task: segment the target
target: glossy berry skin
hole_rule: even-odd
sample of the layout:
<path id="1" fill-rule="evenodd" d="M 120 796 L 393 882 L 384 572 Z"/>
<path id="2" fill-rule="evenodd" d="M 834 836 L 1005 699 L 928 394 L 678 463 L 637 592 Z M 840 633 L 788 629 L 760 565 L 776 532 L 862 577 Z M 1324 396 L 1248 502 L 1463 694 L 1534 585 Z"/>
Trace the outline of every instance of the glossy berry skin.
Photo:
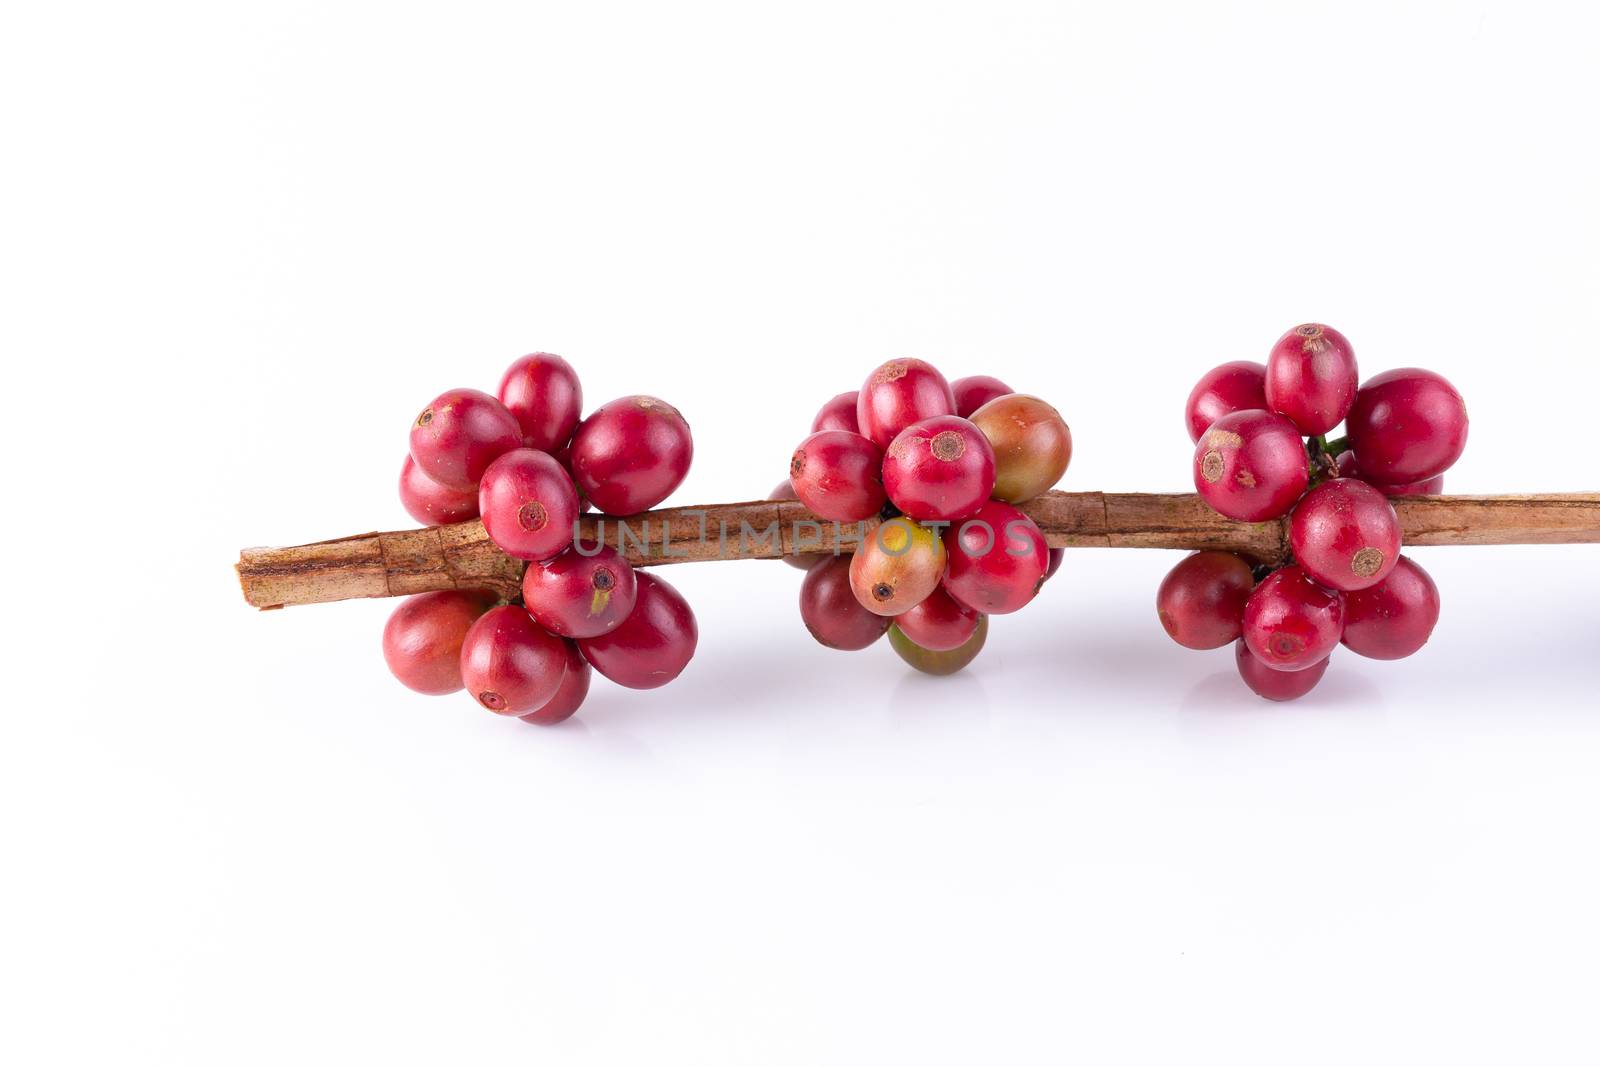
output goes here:
<path id="1" fill-rule="evenodd" d="M 635 606 L 637 595 L 636 573 L 620 554 L 607 545 L 575 545 L 546 562 L 530 564 L 525 570 L 522 582 L 523 601 L 527 611 L 543 627 L 560 636 L 571 638 L 595 637 L 614 629 L 623 622 Z"/>
<path id="2" fill-rule="evenodd" d="M 790 566 L 803 571 L 808 570 L 817 562 L 825 557 L 819 553 L 814 555 L 789 555 L 781 557 L 784 563 Z M 798 501 L 798 494 L 796 494 L 790 481 L 786 479 L 781 482 L 767 495 L 766 499 L 770 501 Z"/>
<path id="3" fill-rule="evenodd" d="M 812 512 L 821 518 L 838 522 L 859 522 L 877 515 L 886 499 L 882 478 L 883 456 L 878 447 L 861 435 L 839 430 L 815 432 L 805 439 L 791 457 L 790 483 L 800 501 Z"/>
<path id="4" fill-rule="evenodd" d="M 1240 639 L 1245 605 L 1254 587 L 1252 568 L 1248 562 L 1236 554 L 1222 551 L 1199 551 L 1185 558 L 1168 573 L 1158 589 L 1157 602 L 1158 617 L 1169 636 L 1181 646 L 1199 650 L 1220 648 Z"/>
<path id="5" fill-rule="evenodd" d="M 1064 548 L 1049 548 L 1048 561 L 1046 573 L 1046 579 L 1054 576 L 1060 568 L 1064 561 L 1065 553 Z"/>
<path id="6" fill-rule="evenodd" d="M 562 640 L 537 625 L 522 607 L 506 605 L 490 609 L 472 625 L 461 646 L 460 671 L 467 690 L 480 705 L 497 714 L 519 716 L 539 710 L 555 696 L 565 671 L 566 653 Z"/>
<path id="7" fill-rule="evenodd" d="M 1247 601 L 1243 618 L 1243 638 L 1252 653 L 1267 667 L 1282 671 L 1304 670 L 1325 659 L 1338 643 L 1343 632 L 1344 608 L 1342 596 L 1312 581 L 1298 566 L 1288 566 L 1270 575 L 1259 584 Z"/>
<path id="8" fill-rule="evenodd" d="M 676 408 L 651 396 L 630 396 L 608 402 L 584 419 L 575 430 L 570 447 L 572 476 L 584 495 L 604 513 L 619 516 L 633 515 L 652 508 L 667 498 L 686 478 L 693 456 L 693 443 L 689 425 Z"/>
<path id="9" fill-rule="evenodd" d="M 546 726 L 554 725 L 571 717 L 581 706 L 589 692 L 592 676 L 592 669 L 572 640 L 562 640 L 566 669 L 554 696 L 537 710 L 520 716 L 521 721 L 534 725 Z"/>
<path id="10" fill-rule="evenodd" d="M 1265 365 L 1250 361 L 1234 361 L 1215 367 L 1200 379 L 1188 397 L 1185 409 L 1186 424 L 1191 440 L 1197 442 L 1209 427 L 1220 418 L 1238 411 L 1268 409 L 1265 394 Z"/>
<path id="11" fill-rule="evenodd" d="M 1438 475 L 1421 481 L 1396 485 L 1385 485 L 1372 480 L 1361 471 L 1358 460 L 1353 451 L 1346 450 L 1337 457 L 1337 471 L 1340 478 L 1359 478 L 1390 498 L 1424 495 L 1436 495 L 1444 492 L 1444 476 Z"/>
<path id="12" fill-rule="evenodd" d="M 562 357 L 549 353 L 534 353 L 522 357 L 513 363 L 502 378 L 498 392 L 499 399 L 517 420 L 522 431 L 524 447 L 554 453 L 567 444 L 581 417 L 582 389 L 575 371 Z"/>
<path id="13" fill-rule="evenodd" d="M 1426 480 L 1443 473 L 1460 457 L 1468 437 L 1468 417 L 1461 395 L 1444 377 L 1422 369 L 1401 369 L 1378 374 L 1361 387 L 1347 419 L 1347 437 L 1365 475 L 1386 484 L 1399 485 Z"/>
<path id="14" fill-rule="evenodd" d="M 979 616 L 976 626 L 971 636 L 959 647 L 946 651 L 927 649 L 915 643 L 897 624 L 890 626 L 889 633 L 890 645 L 906 663 L 921 672 L 937 676 L 946 676 L 962 670 L 974 660 L 985 644 L 988 628 L 987 616 Z"/>
<path id="15" fill-rule="evenodd" d="M 578 640 L 579 648 L 593 668 L 615 683 L 632 689 L 654 689 L 676 679 L 692 658 L 698 642 L 697 622 L 687 602 L 669 583 L 647 572 L 637 574 L 637 600 L 634 610 L 623 623 L 608 633 L 598 637 Z"/>
<path id="16" fill-rule="evenodd" d="M 1360 480 L 1341 478 L 1319 484 L 1296 505 L 1290 524 L 1290 543 L 1296 562 L 1314 580 L 1333 589 L 1349 591 L 1367 588 L 1380 582 L 1390 573 L 1399 557 L 1402 530 L 1394 508 L 1383 494 Z"/>
<path id="17" fill-rule="evenodd" d="M 922 649 L 938 652 L 952 651 L 961 647 L 972 637 L 982 617 L 975 611 L 959 603 L 942 589 L 937 589 L 921 602 L 894 618 L 894 624 L 905 636 Z"/>
<path id="18" fill-rule="evenodd" d="M 849 391 L 835 396 L 825 403 L 814 418 L 811 429 L 815 432 L 830 430 L 837 430 L 853 433 L 859 433 L 857 414 L 858 391 Z"/>
<path id="19" fill-rule="evenodd" d="M 854 651 L 866 648 L 883 636 L 890 623 L 889 618 L 869 611 L 860 604 L 852 590 L 850 578 L 850 557 L 821 556 L 802 582 L 799 597 L 800 614 L 805 627 L 820 644 L 837 650 Z"/>
<path id="20" fill-rule="evenodd" d="M 883 487 L 890 501 L 905 514 L 922 521 L 952 521 L 972 515 L 990 496 L 995 487 L 995 455 L 988 440 L 975 424 L 955 416 L 939 416 L 912 424 L 895 437 L 882 461 Z"/>
<path id="21" fill-rule="evenodd" d="M 997 378 L 985 375 L 977 375 L 958 379 L 951 383 L 951 388 L 956 407 L 955 413 L 960 417 L 970 419 L 973 413 L 993 399 L 1013 393 L 1013 389 Z"/>
<path id="22" fill-rule="evenodd" d="M 1422 648 L 1430 637 L 1440 615 L 1440 599 L 1437 587 L 1427 572 L 1408 557 L 1401 556 L 1396 566 L 1383 582 L 1358 592 L 1347 594 L 1343 643 L 1358 654 L 1372 659 L 1393 660 L 1410 656 Z"/>
<path id="23" fill-rule="evenodd" d="M 471 590 L 450 590 L 424 593 L 405 598 L 390 616 L 384 628 L 382 646 L 386 664 L 397 679 L 416 692 L 432 695 L 449 694 L 462 688 L 460 650 L 467 633 L 473 624 L 497 599 L 493 593 Z"/>
<path id="24" fill-rule="evenodd" d="M 410 430 L 409 447 L 411 456 L 426 475 L 448 488 L 463 492 L 475 489 L 485 470 L 498 456 L 522 446 L 522 430 L 515 417 L 494 397 L 474 389 L 455 389 L 439 395 L 416 417 Z"/>
<path id="25" fill-rule="evenodd" d="M 399 481 L 399 494 L 403 507 L 412 518 L 424 526 L 454 523 L 478 517 L 478 495 L 476 490 L 453 490 L 434 481 L 422 472 L 408 453 L 405 459 Z"/>
<path id="26" fill-rule="evenodd" d="M 1221 417 L 1202 435 L 1195 449 L 1193 478 L 1197 492 L 1215 511 L 1239 521 L 1259 522 L 1282 517 L 1304 493 L 1309 483 L 1308 459 L 1298 431 L 1292 422 L 1282 416 L 1262 410 L 1245 410 Z"/>
<path id="27" fill-rule="evenodd" d="M 972 420 L 990 442 L 995 454 L 996 474 L 993 497 L 1014 504 L 1023 503 L 1051 489 L 1067 470 L 1072 454 L 1072 439 L 1069 427 L 1054 407 L 1036 396 L 1012 393 L 991 401 L 974 413 Z"/>
<path id="28" fill-rule="evenodd" d="M 1267 363 L 1264 389 L 1268 408 L 1289 418 L 1306 437 L 1324 435 L 1344 420 L 1354 401 L 1358 384 L 1358 369 L 1352 346 L 1342 334 L 1330 327 L 1314 323 L 1297 326 L 1281 337 L 1270 352 Z"/>
<path id="29" fill-rule="evenodd" d="M 1012 505 L 991 500 L 968 520 L 950 528 L 945 534 L 949 557 L 948 571 L 943 587 L 958 602 L 984 615 L 1013 613 L 1028 604 L 1042 586 L 1048 567 L 1048 548 L 1037 524 Z"/>
<path id="30" fill-rule="evenodd" d="M 899 516 L 868 528 L 850 561 L 850 576 L 852 589 L 860 605 L 875 614 L 887 617 L 899 615 L 924 599 L 937 588 L 946 571 L 947 555 L 945 544 L 936 530 Z"/>
<path id="31" fill-rule="evenodd" d="M 939 371 L 926 362 L 916 359 L 897 359 L 886 362 L 874 370 L 858 394 L 857 417 L 859 432 L 884 450 L 901 431 L 915 422 L 941 415 L 954 415 L 956 410 L 954 397 L 948 383 Z"/>
<path id="32" fill-rule="evenodd" d="M 579 514 L 578 497 L 572 481 L 565 469 L 549 454 L 530 449 L 517 449 L 498 458 L 485 472 L 479 488 L 479 508 L 486 532 L 494 543 L 507 554 L 525 560 L 546 560 L 564 551 L 572 542 L 575 522 Z"/>
<path id="33" fill-rule="evenodd" d="M 1266 665 L 1250 651 L 1243 640 L 1235 643 L 1236 666 L 1243 681 L 1258 696 L 1274 701 L 1289 701 L 1306 695 L 1318 684 L 1326 672 L 1330 660 L 1326 657 L 1304 669 L 1295 671 L 1276 670 Z"/>

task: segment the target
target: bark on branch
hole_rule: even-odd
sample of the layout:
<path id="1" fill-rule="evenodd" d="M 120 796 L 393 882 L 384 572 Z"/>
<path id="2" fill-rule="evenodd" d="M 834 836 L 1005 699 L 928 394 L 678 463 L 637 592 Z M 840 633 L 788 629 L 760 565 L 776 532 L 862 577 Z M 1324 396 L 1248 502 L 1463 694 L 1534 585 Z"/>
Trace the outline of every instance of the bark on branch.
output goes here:
<path id="1" fill-rule="evenodd" d="M 478 520 L 447 526 L 360 535 L 289 548 L 243 549 L 237 569 L 246 602 L 261 609 L 359 598 L 397 596 L 450 588 L 488 588 L 508 597 L 518 590 L 523 564 L 496 549 Z M 757 501 L 701 507 L 663 509 L 619 520 L 606 516 L 584 516 L 581 535 L 588 541 L 602 540 L 641 566 L 723 559 L 770 559 L 785 555 L 846 551 L 861 529 L 818 520 L 797 502 Z M 1257 524 L 1235 522 L 1216 514 L 1195 495 L 1052 491 L 1022 506 L 1053 547 L 1111 547 L 1231 550 L 1273 563 L 1288 554 L 1287 519 Z M 1600 492 L 1575 494 L 1419 497 L 1394 500 L 1406 546 L 1600 543 Z"/>

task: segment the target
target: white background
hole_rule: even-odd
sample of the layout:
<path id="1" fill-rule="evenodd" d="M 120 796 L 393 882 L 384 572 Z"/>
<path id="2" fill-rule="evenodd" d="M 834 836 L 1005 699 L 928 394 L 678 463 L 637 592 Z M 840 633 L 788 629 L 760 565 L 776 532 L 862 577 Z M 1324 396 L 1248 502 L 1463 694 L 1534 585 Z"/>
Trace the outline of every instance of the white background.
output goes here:
<path id="1" fill-rule="evenodd" d="M 1173 553 L 1076 550 L 1036 604 L 996 623 L 978 664 L 951 680 L 910 676 L 885 645 L 851 656 L 812 644 L 794 609 L 799 573 L 773 562 L 674 568 L 701 621 L 700 654 L 676 685 L 640 694 L 599 681 L 578 720 L 544 731 L 400 688 L 378 655 L 383 601 L 253 613 L 230 571 L 238 549 L 408 525 L 393 488 L 414 411 L 447 386 L 491 388 L 513 356 L 552 349 L 579 367 L 589 404 L 646 391 L 683 407 L 698 451 L 679 504 L 764 495 L 821 402 L 891 356 L 922 355 L 955 376 L 988 371 L 1058 404 L 1077 437 L 1065 489 L 1186 490 L 1190 458 L 1180 410 L 1194 378 L 1223 359 L 1258 358 L 1292 324 L 1326 320 L 1352 337 L 1365 373 L 1414 364 L 1443 371 L 1468 397 L 1472 440 L 1447 489 L 1486 492 L 1595 489 L 1596 297 L 1600 292 L 1599 22 L 1591 4 L 439 5 L 17 4 L 0 29 L 8 627 L 0 790 L 0 1057 L 15 1064 L 1089 1062 L 1594 1062 L 1600 781 L 1595 548 L 1421 549 L 1445 602 L 1432 645 L 1390 665 L 1340 653 L 1314 696 L 1279 707 L 1243 690 L 1227 652 L 1191 653 L 1164 638 L 1151 604 Z"/>

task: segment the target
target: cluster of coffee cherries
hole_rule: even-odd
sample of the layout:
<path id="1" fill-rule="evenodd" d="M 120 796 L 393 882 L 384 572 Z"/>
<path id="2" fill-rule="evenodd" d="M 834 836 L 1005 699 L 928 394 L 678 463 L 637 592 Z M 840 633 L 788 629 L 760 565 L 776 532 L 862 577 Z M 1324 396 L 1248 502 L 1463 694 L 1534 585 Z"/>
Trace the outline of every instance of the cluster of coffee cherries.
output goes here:
<path id="1" fill-rule="evenodd" d="M 1290 563 L 1276 568 L 1259 567 L 1232 552 L 1202 551 L 1185 558 L 1164 579 L 1157 596 L 1158 617 L 1173 639 L 1187 648 L 1210 649 L 1234 644 L 1237 668 L 1248 687 L 1265 699 L 1290 700 L 1310 692 L 1319 682 L 1338 643 L 1369 658 L 1390 660 L 1412 655 L 1426 643 L 1439 617 L 1439 591 L 1426 572 L 1401 552 L 1401 526 L 1389 498 L 1442 492 L 1444 471 L 1461 456 L 1469 424 L 1461 394 L 1443 377 L 1422 369 L 1385 371 L 1359 385 L 1356 359 L 1348 339 L 1329 326 L 1306 323 L 1287 332 L 1271 350 L 1266 364 L 1233 361 L 1203 376 L 1188 399 L 1185 421 L 1195 445 L 1194 482 L 1197 492 L 1216 512 L 1243 522 L 1263 522 L 1289 516 Z M 1327 435 L 1343 422 L 1346 436 L 1330 442 Z"/>
<path id="2" fill-rule="evenodd" d="M 422 593 L 405 599 L 386 623 L 382 648 L 389 668 L 403 684 L 425 694 L 447 694 L 464 688 L 488 710 L 544 726 L 574 714 L 590 690 L 591 668 L 622 687 L 652 689 L 677 678 L 696 650 L 698 631 L 693 612 L 677 590 L 652 574 L 637 572 L 610 546 L 574 540 L 577 518 L 592 505 L 613 516 L 633 515 L 655 506 L 681 485 L 694 451 L 689 426 L 675 407 L 649 396 L 629 396 L 609 402 L 581 420 L 581 385 L 571 366 L 559 356 L 539 352 L 519 359 L 506 371 L 496 397 L 474 389 L 453 389 L 435 398 L 414 420 L 400 482 L 400 499 L 411 517 L 427 525 L 481 518 L 489 538 L 508 555 L 527 561 L 519 595 L 506 600 L 489 591 L 457 590 Z"/>
<path id="3" fill-rule="evenodd" d="M 840 650 L 861 650 L 888 634 L 891 646 L 909 665 L 931 674 L 950 674 L 970 664 L 986 642 L 988 615 L 1014 612 L 1026 605 L 1061 564 L 1061 549 L 1050 550 L 1037 524 L 1016 506 L 1052 488 L 1068 467 L 1072 448 L 1070 429 L 1055 408 L 1037 397 L 1016 393 L 993 376 L 966 377 L 951 383 L 933 366 L 919 359 L 894 359 L 873 370 L 860 390 L 838 394 L 821 408 L 807 437 L 792 455 L 789 479 L 778 485 L 768 499 L 799 501 L 818 518 L 838 524 L 855 552 L 791 556 L 787 561 L 807 571 L 799 596 L 802 621 L 820 644 Z"/>

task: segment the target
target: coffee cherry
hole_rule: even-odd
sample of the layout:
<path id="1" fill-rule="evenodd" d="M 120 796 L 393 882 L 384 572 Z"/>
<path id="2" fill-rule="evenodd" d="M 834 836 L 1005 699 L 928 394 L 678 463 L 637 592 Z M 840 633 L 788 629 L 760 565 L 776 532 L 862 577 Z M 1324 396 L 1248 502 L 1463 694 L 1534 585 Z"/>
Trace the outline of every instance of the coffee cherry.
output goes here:
<path id="1" fill-rule="evenodd" d="M 1426 370 L 1401 369 L 1378 374 L 1361 387 L 1347 419 L 1347 437 L 1364 473 L 1384 484 L 1399 485 L 1422 481 L 1443 473 L 1462 455 L 1468 435 L 1468 419 L 1462 396 L 1445 378 Z"/>
<path id="2" fill-rule="evenodd" d="M 879 616 L 896 616 L 922 601 L 935 590 L 945 573 L 947 553 L 942 539 L 935 530 L 903 517 L 898 517 L 874 525 L 865 532 L 862 544 L 851 557 L 850 578 L 854 595 L 863 607 Z"/>
<path id="3" fill-rule="evenodd" d="M 959 378 L 950 384 L 956 407 L 956 413 L 959 417 L 970 419 L 972 414 L 991 400 L 1015 392 L 1007 385 L 995 377 L 984 375 Z"/>
<path id="4" fill-rule="evenodd" d="M 985 615 L 1015 612 L 1027 604 L 1042 586 L 1048 567 L 1048 548 L 1038 526 L 1018 509 L 1004 502 L 989 501 L 969 519 L 950 528 L 944 535 L 948 545 L 949 564 L 943 587 L 960 603 Z"/>
<path id="5" fill-rule="evenodd" d="M 858 391 L 850 391 L 837 395 L 824 404 L 814 419 L 811 428 L 813 432 L 836 430 L 852 433 L 860 433 L 857 414 Z"/>
<path id="6" fill-rule="evenodd" d="M 1014 504 L 1023 503 L 1052 488 L 1067 470 L 1073 452 L 1070 429 L 1055 408 L 1039 398 L 1024 394 L 1009 394 L 990 401 L 973 414 L 972 420 L 987 438 L 994 449 L 996 473 L 993 497 Z"/>
<path id="7" fill-rule="evenodd" d="M 871 373 L 858 395 L 857 420 L 860 433 L 884 450 L 900 432 L 913 423 L 936 416 L 955 414 L 955 401 L 949 385 L 941 373 L 928 363 L 917 359 L 896 359 L 882 364 Z"/>
<path id="8" fill-rule="evenodd" d="M 859 522 L 877 515 L 886 500 L 882 480 L 883 457 L 878 447 L 861 435 L 838 430 L 816 432 L 806 438 L 791 456 L 790 482 L 801 502 L 818 517 L 838 522 Z"/>
<path id="9" fill-rule="evenodd" d="M 896 508 L 915 519 L 927 521 L 952 521 L 972 515 L 995 491 L 995 455 L 987 438 L 972 422 L 955 416 L 939 416 L 913 423 L 893 439 L 882 461 L 883 488 Z"/>
<path id="10" fill-rule="evenodd" d="M 1324 435 L 1344 420 L 1355 398 L 1358 381 L 1357 365 L 1352 346 L 1344 336 L 1331 327 L 1319 324 L 1304 324 L 1290 330 L 1278 340 L 1268 357 L 1265 381 L 1266 407 L 1292 420 L 1304 436 Z"/>
<path id="11" fill-rule="evenodd" d="M 1045 576 L 1047 580 L 1055 575 L 1060 568 L 1064 560 L 1065 553 L 1063 548 L 1050 548 L 1048 551 L 1048 562 Z"/>
<path id="12" fill-rule="evenodd" d="M 1365 589 L 1384 580 L 1396 564 L 1401 544 L 1401 527 L 1394 509 L 1383 494 L 1357 479 L 1339 478 L 1322 483 L 1305 495 L 1295 508 L 1290 526 L 1290 545 L 1297 563 L 1313 580 L 1342 591 Z"/>
<path id="13" fill-rule="evenodd" d="M 1309 693 L 1320 681 L 1326 672 L 1330 659 L 1326 657 L 1304 669 L 1292 671 L 1277 670 L 1265 664 L 1251 652 L 1244 641 L 1235 642 L 1236 667 L 1245 684 L 1259 696 L 1272 701 L 1290 701 Z"/>
<path id="14" fill-rule="evenodd" d="M 468 520 L 478 515 L 478 495 L 476 490 L 457 491 L 442 485 L 425 475 L 408 453 L 405 459 L 399 481 L 399 492 L 402 504 L 409 515 L 424 526 L 454 523 Z"/>
<path id="15" fill-rule="evenodd" d="M 581 385 L 574 370 L 562 357 L 549 353 L 534 353 L 522 357 L 513 363 L 503 377 L 498 391 L 499 399 L 516 418 L 522 431 L 524 447 L 553 453 L 567 444 L 580 419 L 582 403 Z"/>
<path id="16" fill-rule="evenodd" d="M 1217 420 L 1200 438 L 1194 454 L 1194 482 L 1197 492 L 1211 507 L 1228 518 L 1255 523 L 1283 516 L 1304 493 L 1309 483 L 1307 456 L 1296 426 L 1285 417 L 1262 410 L 1246 410 L 1227 415 Z"/>
<path id="17" fill-rule="evenodd" d="M 562 640 L 566 669 L 554 696 L 536 711 L 519 716 L 523 722 L 543 726 L 554 725 L 572 716 L 580 707 L 586 698 L 590 687 L 592 670 L 573 640 Z"/>
<path id="18" fill-rule="evenodd" d="M 479 506 L 486 532 L 494 543 L 505 553 L 524 560 L 550 559 L 571 545 L 579 506 L 576 492 L 568 473 L 548 454 L 530 449 L 517 449 L 498 458 L 484 473 L 479 492 Z"/>
<path id="19" fill-rule="evenodd" d="M 636 572 L 618 552 L 606 545 L 574 545 L 546 562 L 530 564 L 524 571 L 522 590 L 525 608 L 540 625 L 558 635 L 570 638 L 594 637 L 612 630 L 622 623 L 633 609 L 637 598 Z"/>
<path id="20" fill-rule="evenodd" d="M 959 603 L 942 589 L 937 589 L 921 602 L 894 618 L 894 624 L 905 636 L 922 649 L 938 652 L 952 651 L 959 648 L 971 638 L 982 617 L 975 611 Z"/>
<path id="21" fill-rule="evenodd" d="M 621 625 L 601 636 L 578 640 L 579 648 L 593 668 L 615 683 L 632 689 L 654 689 L 676 679 L 692 658 L 698 641 L 698 628 L 692 610 L 678 591 L 665 581 L 647 572 L 637 573 L 637 601 L 634 609 Z"/>
<path id="22" fill-rule="evenodd" d="M 827 647 L 847 651 L 863 650 L 882 637 L 890 622 L 889 618 L 870 612 L 859 603 L 852 590 L 850 575 L 851 559 L 843 556 L 821 556 L 802 582 L 799 597 L 801 618 L 807 629 L 818 642 Z"/>
<path id="23" fill-rule="evenodd" d="M 679 486 L 687 474 L 694 453 L 690 427 L 676 408 L 650 396 L 631 396 L 614 400 L 600 407 L 578 425 L 571 442 L 571 469 L 575 482 L 594 505 L 607 514 L 621 516 L 637 514 L 660 504 Z"/>
<path id="24" fill-rule="evenodd" d="M 1439 592 L 1431 577 L 1409 557 L 1401 556 L 1391 573 L 1378 585 L 1345 595 L 1345 624 L 1342 641 L 1347 647 L 1365 657 L 1383 660 L 1399 659 L 1414 654 L 1427 642 L 1438 620 L 1440 609 Z"/>
<path id="25" fill-rule="evenodd" d="M 382 645 L 385 661 L 396 678 L 413 691 L 432 695 L 447 694 L 463 688 L 459 652 L 467 633 L 475 621 L 496 602 L 495 594 L 473 590 L 451 590 L 423 593 L 405 598 L 390 616 L 384 628 Z"/>
<path id="26" fill-rule="evenodd" d="M 1247 601 L 1243 618 L 1243 638 L 1250 650 L 1267 667 L 1282 671 L 1303 670 L 1326 658 L 1339 641 L 1343 628 L 1344 608 L 1341 596 L 1315 583 L 1297 566 L 1288 566 L 1270 575 L 1258 585 Z"/>
<path id="27" fill-rule="evenodd" d="M 980 615 L 972 635 L 960 646 L 952 650 L 942 651 L 931 650 L 918 645 L 895 624 L 889 627 L 889 644 L 907 664 L 924 673 L 940 676 L 956 673 L 972 662 L 985 645 L 988 628 L 988 617 Z"/>
<path id="28" fill-rule="evenodd" d="M 1185 421 L 1191 440 L 1197 442 L 1209 427 L 1220 418 L 1238 411 L 1267 409 L 1265 394 L 1265 365 L 1250 361 L 1234 361 L 1215 367 L 1200 379 L 1188 397 L 1185 410 Z"/>
<path id="29" fill-rule="evenodd" d="M 1356 478 L 1366 482 L 1389 498 L 1442 494 L 1444 487 L 1444 475 L 1437 475 L 1430 479 L 1397 485 L 1385 485 L 1375 481 L 1361 471 L 1354 451 L 1346 450 L 1339 455 L 1336 462 L 1338 476 L 1342 478 Z"/>
<path id="30" fill-rule="evenodd" d="M 1185 558 L 1170 571 L 1159 587 L 1157 599 L 1158 616 L 1169 637 L 1184 647 L 1200 650 L 1219 648 L 1240 639 L 1245 606 L 1254 586 L 1252 569 L 1249 563 L 1236 554 L 1222 551 L 1199 551 Z"/>
<path id="31" fill-rule="evenodd" d="M 518 716 L 536 711 L 549 702 L 558 691 L 565 669 L 566 652 L 561 639 L 538 626 L 522 607 L 507 605 L 490 609 L 472 625 L 461 646 L 460 669 L 464 685 L 480 705 L 498 714 Z"/>
<path id="32" fill-rule="evenodd" d="M 798 501 L 798 495 L 794 490 L 791 482 L 787 478 L 776 486 L 765 499 L 772 501 Z M 790 555 L 781 557 L 783 562 L 795 568 L 802 570 L 808 570 L 816 563 L 825 557 L 819 554 L 809 555 Z"/>
<path id="33" fill-rule="evenodd" d="M 494 397 L 474 389 L 453 389 L 435 398 L 415 419 L 410 431 L 410 455 L 426 475 L 446 487 L 461 492 L 475 489 L 485 470 L 498 456 L 522 446 L 522 431 L 515 417 Z"/>

